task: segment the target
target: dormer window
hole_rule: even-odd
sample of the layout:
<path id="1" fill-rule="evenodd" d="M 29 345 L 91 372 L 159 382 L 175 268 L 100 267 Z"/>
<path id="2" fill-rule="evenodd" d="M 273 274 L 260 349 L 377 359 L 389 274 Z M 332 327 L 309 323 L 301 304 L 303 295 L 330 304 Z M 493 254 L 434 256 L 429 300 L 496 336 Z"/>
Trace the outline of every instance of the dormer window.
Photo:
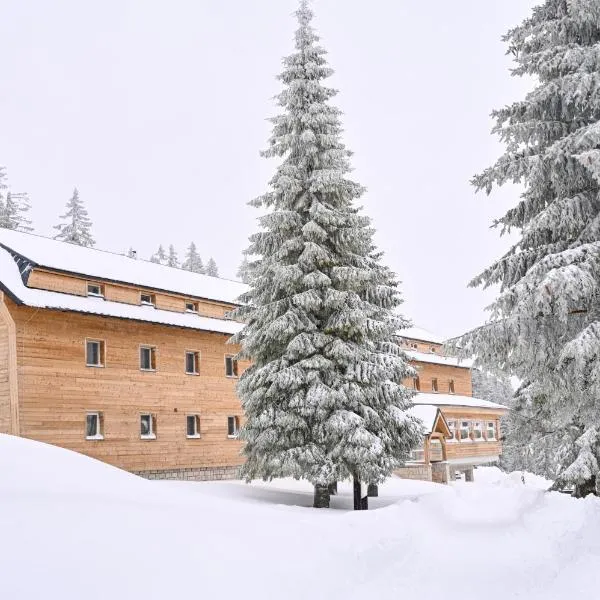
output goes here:
<path id="1" fill-rule="evenodd" d="M 191 313 L 195 313 L 196 315 L 199 311 L 198 303 L 196 302 L 190 301 L 186 301 L 185 305 L 186 311 L 186 312 Z"/>
<path id="2" fill-rule="evenodd" d="M 87 287 L 87 295 L 93 297 L 104 298 L 104 289 L 101 284 L 93 283 L 88 282 Z"/>
<path id="3" fill-rule="evenodd" d="M 140 296 L 140 301 L 141 305 L 155 307 L 156 303 L 156 299 L 154 294 L 141 293 Z"/>

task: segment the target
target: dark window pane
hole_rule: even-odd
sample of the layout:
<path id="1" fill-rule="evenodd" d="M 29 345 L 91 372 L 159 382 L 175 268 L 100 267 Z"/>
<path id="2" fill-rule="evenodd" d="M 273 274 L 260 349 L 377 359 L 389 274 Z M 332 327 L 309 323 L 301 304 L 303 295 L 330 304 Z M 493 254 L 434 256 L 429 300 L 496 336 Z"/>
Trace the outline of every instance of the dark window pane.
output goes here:
<path id="1" fill-rule="evenodd" d="M 98 415 L 94 414 L 88 414 L 86 422 L 86 437 L 92 437 L 98 435 Z"/>
<path id="2" fill-rule="evenodd" d="M 193 436 L 197 434 L 196 426 L 197 422 L 197 420 L 196 416 L 188 416 L 187 419 L 187 435 L 189 436 Z"/>
<path id="3" fill-rule="evenodd" d="M 189 373 L 194 373 L 196 372 L 195 363 L 195 354 L 193 353 L 189 352 L 187 353 L 186 354 L 186 372 Z"/>
<path id="4" fill-rule="evenodd" d="M 235 435 L 235 418 L 233 417 L 228 417 L 228 435 Z"/>
<path id="5" fill-rule="evenodd" d="M 230 357 L 226 357 L 226 374 L 227 376 L 231 376 L 233 375 L 233 371 L 232 358 Z"/>
<path id="6" fill-rule="evenodd" d="M 87 364 L 92 365 L 100 365 L 100 344 L 97 342 L 87 342 Z"/>
<path id="7" fill-rule="evenodd" d="M 141 368 L 144 369 L 150 369 L 152 368 L 151 361 L 151 349 L 149 348 L 141 348 Z"/>
<path id="8" fill-rule="evenodd" d="M 151 434 L 151 416 L 149 415 L 142 415 L 141 418 L 141 434 L 142 436 L 146 436 Z"/>

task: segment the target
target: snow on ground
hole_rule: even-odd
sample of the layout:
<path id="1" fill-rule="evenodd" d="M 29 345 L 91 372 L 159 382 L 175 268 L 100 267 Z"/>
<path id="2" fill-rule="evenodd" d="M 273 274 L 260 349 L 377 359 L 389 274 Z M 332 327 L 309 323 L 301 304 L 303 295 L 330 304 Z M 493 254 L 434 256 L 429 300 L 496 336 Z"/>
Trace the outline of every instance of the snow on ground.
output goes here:
<path id="1" fill-rule="evenodd" d="M 352 513 L 349 486 L 342 485 L 331 510 L 310 509 L 311 491 L 307 484 L 288 480 L 248 485 L 238 482 L 148 482 L 91 459 L 36 442 L 0 435 L 0 588 L 4 599 L 174 599 L 183 597 L 310 600 L 424 598 L 436 594 L 448 600 L 520 598 L 530 600 L 595 597 L 600 581 L 600 501 L 595 498 L 576 500 L 562 494 L 544 492 L 535 478 L 523 485 L 519 477 L 505 476 L 495 469 L 477 469 L 475 484 L 459 483 L 449 486 L 393 479 L 380 488 L 381 497 L 369 501 L 374 510 Z"/>

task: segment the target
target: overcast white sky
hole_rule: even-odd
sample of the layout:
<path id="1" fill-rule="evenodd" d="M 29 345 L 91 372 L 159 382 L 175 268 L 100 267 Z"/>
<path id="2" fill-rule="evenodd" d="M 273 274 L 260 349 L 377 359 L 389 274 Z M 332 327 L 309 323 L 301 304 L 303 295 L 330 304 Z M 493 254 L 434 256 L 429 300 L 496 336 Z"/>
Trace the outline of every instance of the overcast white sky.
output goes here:
<path id="1" fill-rule="evenodd" d="M 99 248 L 120 251 L 132 246 L 145 258 L 160 244 L 174 243 L 181 254 L 193 239 L 205 259 L 214 255 L 225 277 L 234 276 L 249 234 L 255 230 L 256 211 L 245 204 L 264 191 L 275 166 L 258 155 L 271 133 L 266 119 L 277 111 L 271 99 L 279 89 L 280 60 L 293 46 L 295 0 L 95 0 L 2 0 L 0 26 L 0 165 L 5 165 L 12 190 L 30 192 L 36 232 L 49 236 L 75 185 L 87 204 Z M 331 83 L 341 90 L 336 102 L 345 113 L 346 143 L 354 151 L 355 179 L 369 188 L 364 204 L 377 229 L 377 241 L 403 282 L 404 312 L 418 324 L 449 337 L 480 324 L 492 295 L 466 288 L 468 281 L 508 246 L 488 224 L 518 197 L 518 189 L 505 189 L 490 198 L 475 194 L 469 183 L 471 176 L 493 162 L 502 149 L 491 135 L 490 111 L 524 95 L 527 83 L 512 78 L 500 35 L 526 17 L 536 0 L 314 0 L 315 23 L 336 73 Z"/>

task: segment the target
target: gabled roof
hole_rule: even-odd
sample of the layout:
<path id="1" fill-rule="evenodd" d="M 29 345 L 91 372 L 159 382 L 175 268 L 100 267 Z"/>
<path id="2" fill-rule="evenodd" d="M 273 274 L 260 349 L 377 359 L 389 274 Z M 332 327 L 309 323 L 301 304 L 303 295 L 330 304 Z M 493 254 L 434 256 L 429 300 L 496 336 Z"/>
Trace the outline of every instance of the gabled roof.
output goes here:
<path id="1" fill-rule="evenodd" d="M 416 405 L 450 406 L 478 408 L 483 408 L 497 410 L 508 410 L 508 407 L 500 404 L 473 397 L 453 394 L 431 393 L 425 393 L 419 392 L 410 400 Z"/>
<path id="2" fill-rule="evenodd" d="M 199 330 L 217 332 L 230 335 L 242 330 L 243 324 L 229 320 L 204 317 L 198 315 L 157 309 L 153 307 L 133 305 L 109 301 L 100 298 L 84 297 L 30 288 L 26 287 L 23 282 L 19 268 L 15 259 L 8 251 L 0 247 L 0 290 L 4 291 L 16 303 L 34 307 L 99 315 L 147 322 Z"/>
<path id="3" fill-rule="evenodd" d="M 440 336 L 433 333 L 425 329 L 417 327 L 409 327 L 411 328 L 406 328 L 399 331 L 398 334 L 401 337 L 421 341 L 430 342 L 436 344 L 443 344 L 445 340 Z"/>
<path id="4" fill-rule="evenodd" d="M 246 291 L 247 287 L 244 283 L 194 273 L 180 269 L 168 267 L 150 262 L 100 250 L 91 249 L 35 235 L 0 228 L 0 246 L 25 259 L 34 266 L 42 267 L 55 271 L 74 274 L 91 278 L 128 284 L 160 291 L 170 292 L 196 298 L 208 299 L 236 305 L 239 296 Z"/>

